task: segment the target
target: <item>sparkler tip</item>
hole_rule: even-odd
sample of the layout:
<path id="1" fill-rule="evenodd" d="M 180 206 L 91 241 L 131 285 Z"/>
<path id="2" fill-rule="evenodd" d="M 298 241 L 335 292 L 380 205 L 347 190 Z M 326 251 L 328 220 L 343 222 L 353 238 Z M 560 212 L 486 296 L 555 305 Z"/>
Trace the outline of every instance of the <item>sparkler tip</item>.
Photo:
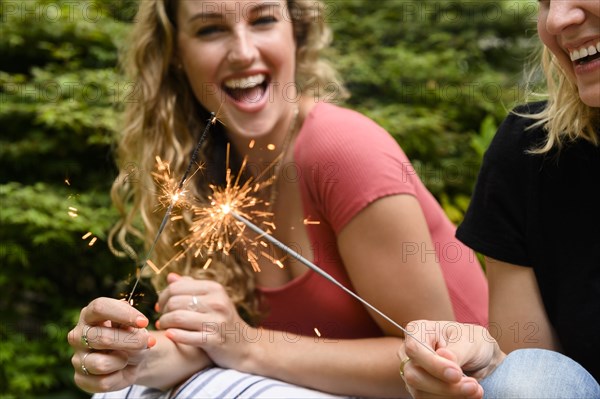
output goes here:
<path id="1" fill-rule="evenodd" d="M 222 205 L 221 206 L 221 211 L 226 215 L 230 213 L 231 211 L 232 210 L 230 205 L 228 204 L 224 204 Z"/>

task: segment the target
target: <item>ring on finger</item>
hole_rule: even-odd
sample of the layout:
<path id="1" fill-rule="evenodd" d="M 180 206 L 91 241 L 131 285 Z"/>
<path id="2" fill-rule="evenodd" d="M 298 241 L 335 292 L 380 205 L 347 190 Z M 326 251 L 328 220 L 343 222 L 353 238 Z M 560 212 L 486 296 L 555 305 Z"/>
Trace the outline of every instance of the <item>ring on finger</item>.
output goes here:
<path id="1" fill-rule="evenodd" d="M 400 376 L 403 378 L 404 378 L 404 369 L 406 364 L 411 360 L 410 357 L 406 357 L 405 359 L 401 361 L 399 369 Z"/>
<path id="2" fill-rule="evenodd" d="M 85 361 L 88 355 L 94 352 L 90 351 L 86 353 L 85 354 L 81 360 L 81 369 L 84 375 L 89 376 L 87 375 L 92 375 L 89 371 L 87 367 L 85 365 Z"/>
<path id="3" fill-rule="evenodd" d="M 196 296 L 194 295 L 192 295 L 192 297 L 191 301 L 188 306 L 189 309 L 193 311 L 197 311 L 198 309 L 199 302 Z"/>
<path id="4" fill-rule="evenodd" d="M 86 325 L 83 330 L 81 337 L 81 341 L 88 349 L 93 350 L 93 349 L 90 344 L 87 335 L 92 326 Z"/>

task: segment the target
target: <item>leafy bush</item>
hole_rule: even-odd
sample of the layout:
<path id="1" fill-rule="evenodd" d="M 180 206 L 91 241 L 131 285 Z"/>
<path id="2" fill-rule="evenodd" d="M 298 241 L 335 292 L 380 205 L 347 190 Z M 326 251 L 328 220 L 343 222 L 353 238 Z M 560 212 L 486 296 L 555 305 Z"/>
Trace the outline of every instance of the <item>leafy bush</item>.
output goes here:
<path id="1" fill-rule="evenodd" d="M 107 193 L 116 173 L 112 160 L 111 143 L 119 124 L 119 110 L 132 88 L 116 70 L 117 53 L 137 7 L 135 0 L 4 0 L 0 5 L 0 85 L 0 264 L 0 311 L 3 319 L 0 328 L 0 398 L 76 398 L 88 396 L 74 386 L 66 335 L 75 323 L 79 309 L 93 297 L 118 295 L 120 283 L 134 270 L 134 265 L 111 255 L 106 243 L 107 230 L 116 218 Z M 346 0 L 327 2 L 327 12 L 335 33 L 334 46 L 330 53 L 353 94 L 347 105 L 370 116 L 392 133 L 414 163 L 416 169 L 454 222 L 461 221 L 483 153 L 506 110 L 520 97 L 519 78 L 525 54 L 531 50 L 526 37 L 532 24 L 533 1 L 464 1 Z"/>

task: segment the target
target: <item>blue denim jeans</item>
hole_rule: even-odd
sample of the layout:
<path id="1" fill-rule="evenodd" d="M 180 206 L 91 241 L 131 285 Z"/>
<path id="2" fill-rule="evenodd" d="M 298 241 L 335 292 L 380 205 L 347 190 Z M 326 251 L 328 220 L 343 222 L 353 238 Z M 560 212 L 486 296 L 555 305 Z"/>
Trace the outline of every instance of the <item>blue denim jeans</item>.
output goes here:
<path id="1" fill-rule="evenodd" d="M 569 358 L 557 352 L 539 349 L 521 349 L 510 353 L 491 375 L 480 381 L 480 383 L 484 389 L 484 399 L 548 399 L 552 398 L 571 399 L 600 399 L 600 387 L 598 383 L 581 365 Z"/>

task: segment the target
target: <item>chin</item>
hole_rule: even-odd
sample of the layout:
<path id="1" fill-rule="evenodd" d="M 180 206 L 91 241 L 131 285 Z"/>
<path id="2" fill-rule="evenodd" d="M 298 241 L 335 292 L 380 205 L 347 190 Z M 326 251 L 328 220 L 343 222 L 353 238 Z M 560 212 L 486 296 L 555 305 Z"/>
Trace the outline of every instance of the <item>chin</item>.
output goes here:
<path id="1" fill-rule="evenodd" d="M 587 96 L 584 95 L 580 96 L 581 101 L 588 106 L 592 108 L 600 108 L 600 99 L 597 94 L 593 95 Z"/>

